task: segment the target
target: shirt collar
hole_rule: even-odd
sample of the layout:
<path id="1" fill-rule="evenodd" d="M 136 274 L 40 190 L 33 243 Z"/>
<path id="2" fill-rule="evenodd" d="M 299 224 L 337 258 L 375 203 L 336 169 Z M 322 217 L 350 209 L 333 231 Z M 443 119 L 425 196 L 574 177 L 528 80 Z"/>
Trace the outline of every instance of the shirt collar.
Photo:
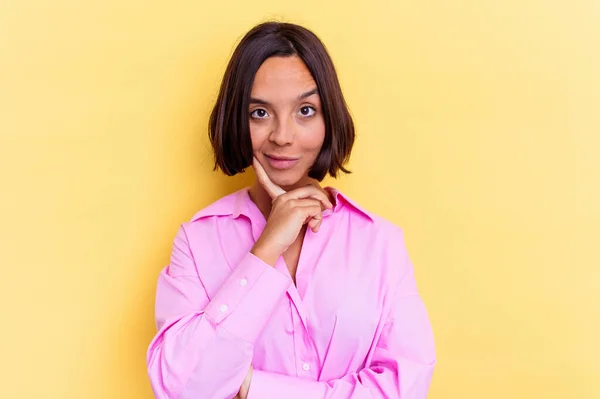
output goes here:
<path id="1" fill-rule="evenodd" d="M 248 193 L 249 187 L 246 187 L 224 197 L 196 213 L 191 220 L 193 222 L 205 217 L 216 216 L 231 216 L 235 219 L 242 215 L 246 216 L 252 220 L 260 212 L 256 206 L 252 201 Z M 373 216 L 367 211 L 337 189 L 329 186 L 323 189 L 329 191 L 335 200 L 335 204 L 333 209 L 324 211 L 323 216 L 325 217 L 340 210 L 346 205 L 371 221 L 374 221 Z"/>
<path id="2" fill-rule="evenodd" d="M 344 194 L 337 189 L 329 186 L 324 188 L 330 192 L 335 200 L 335 205 L 333 209 L 333 213 L 339 211 L 344 205 L 348 205 L 354 210 L 368 219 L 373 222 L 374 220 L 373 216 L 370 213 L 360 206 L 354 201 Z"/>

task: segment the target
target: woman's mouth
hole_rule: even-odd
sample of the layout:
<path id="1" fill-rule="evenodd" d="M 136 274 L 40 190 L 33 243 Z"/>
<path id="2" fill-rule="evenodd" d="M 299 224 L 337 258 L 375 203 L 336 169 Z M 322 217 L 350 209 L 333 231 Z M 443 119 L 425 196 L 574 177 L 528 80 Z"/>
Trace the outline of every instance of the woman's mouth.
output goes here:
<path id="1" fill-rule="evenodd" d="M 265 153 L 265 157 L 270 166 L 274 169 L 283 170 L 291 168 L 297 164 L 300 158 L 288 157 L 273 155 L 266 155 Z"/>

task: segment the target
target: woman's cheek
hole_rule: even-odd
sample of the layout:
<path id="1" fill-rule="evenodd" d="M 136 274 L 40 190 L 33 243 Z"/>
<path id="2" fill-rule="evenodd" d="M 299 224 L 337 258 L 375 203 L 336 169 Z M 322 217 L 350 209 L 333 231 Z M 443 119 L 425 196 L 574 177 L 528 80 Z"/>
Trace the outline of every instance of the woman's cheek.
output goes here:
<path id="1" fill-rule="evenodd" d="M 265 130 L 264 127 L 263 127 L 256 123 L 251 122 L 250 127 L 250 133 L 253 151 L 257 151 L 261 148 L 263 143 L 265 139 L 265 133 L 264 135 Z"/>
<path id="2" fill-rule="evenodd" d="M 311 140 L 310 144 L 313 150 L 319 152 L 323 144 L 325 136 L 325 128 L 324 123 L 321 118 L 320 122 L 317 120 L 311 132 L 310 136 L 310 140 Z"/>

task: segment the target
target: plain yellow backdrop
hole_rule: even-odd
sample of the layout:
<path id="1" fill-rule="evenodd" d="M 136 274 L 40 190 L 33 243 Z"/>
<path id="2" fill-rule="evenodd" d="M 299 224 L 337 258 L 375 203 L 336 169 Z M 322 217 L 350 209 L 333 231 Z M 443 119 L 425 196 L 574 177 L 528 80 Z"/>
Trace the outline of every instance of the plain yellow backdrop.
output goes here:
<path id="1" fill-rule="evenodd" d="M 600 398 L 600 260 L 596 247 L 600 240 L 600 7 L 598 1 L 442 1 L 192 1 L 122 1 L 26 0 L 0 3 L 0 266 L 0 346 L 1 398 L 80 398 L 152 398 L 145 365 L 145 351 L 155 332 L 153 311 L 156 277 L 168 261 L 172 241 L 179 224 L 212 201 L 252 181 L 252 174 L 231 179 L 213 171 L 206 131 L 207 118 L 228 59 L 238 39 L 255 24 L 270 18 L 300 23 L 314 30 L 329 47 L 357 125 L 358 137 L 350 165 L 354 174 L 325 182 L 338 187 L 366 207 L 403 227 L 419 284 L 433 323 L 439 358 L 430 393 L 430 399 Z"/>

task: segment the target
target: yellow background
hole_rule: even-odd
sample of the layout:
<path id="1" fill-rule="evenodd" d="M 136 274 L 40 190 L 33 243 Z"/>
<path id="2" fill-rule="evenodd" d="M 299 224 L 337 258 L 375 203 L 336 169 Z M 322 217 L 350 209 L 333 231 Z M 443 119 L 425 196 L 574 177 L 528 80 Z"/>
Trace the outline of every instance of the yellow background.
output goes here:
<path id="1" fill-rule="evenodd" d="M 307 25 L 326 42 L 337 68 L 359 132 L 350 167 L 355 173 L 332 182 L 363 205 L 402 226 L 435 331 L 439 359 L 429 397 L 433 399 L 600 398 L 600 260 L 597 252 L 600 218 L 600 7 L 597 1 L 328 1 L 106 1 L 32 0 L 4 2 L 0 5 L 0 255 L 1 367 L 2 398 L 152 398 L 145 366 L 145 351 L 154 334 L 153 305 L 157 273 L 168 261 L 172 240 L 180 223 L 217 198 L 251 182 L 252 175 L 228 179 L 213 171 L 206 133 L 207 118 L 228 58 L 237 40 L 254 24 L 272 17 Z"/>

